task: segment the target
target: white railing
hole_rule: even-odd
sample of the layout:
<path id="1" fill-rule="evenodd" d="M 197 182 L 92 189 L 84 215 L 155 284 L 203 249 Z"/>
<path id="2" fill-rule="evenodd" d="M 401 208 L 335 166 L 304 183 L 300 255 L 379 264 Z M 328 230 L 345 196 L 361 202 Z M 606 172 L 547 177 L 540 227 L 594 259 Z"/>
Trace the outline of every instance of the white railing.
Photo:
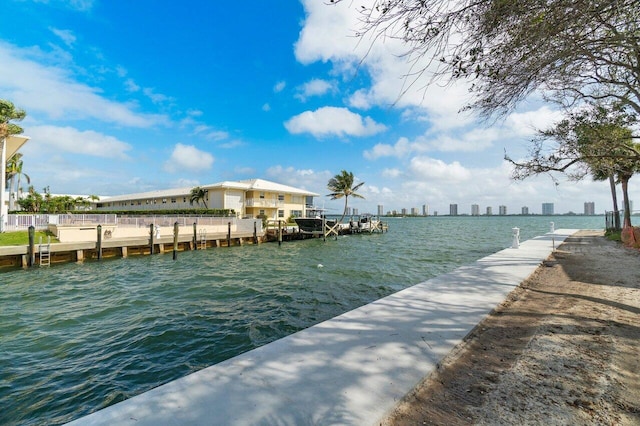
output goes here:
<path id="1" fill-rule="evenodd" d="M 205 226 L 212 226 L 227 227 L 230 222 L 234 232 L 253 232 L 255 222 L 258 233 L 262 231 L 262 222 L 258 219 L 240 219 L 235 217 L 189 216 L 118 216 L 114 214 L 24 214 L 18 215 L 9 214 L 5 231 L 27 230 L 32 225 L 38 230 L 46 230 L 50 224 L 61 226 L 108 225 L 116 225 L 120 227 L 147 227 L 151 225 L 162 227 L 169 227 L 178 222 L 179 226 L 189 226 L 195 224 Z"/>
<path id="2" fill-rule="evenodd" d="M 280 201 L 276 199 L 261 199 L 251 198 L 246 200 L 246 207 L 269 207 L 273 208 L 280 207 L 284 206 L 284 201 Z"/>
<path id="3" fill-rule="evenodd" d="M 9 214 L 7 217 L 7 221 L 6 228 L 2 231 L 12 231 L 25 230 L 32 226 L 37 230 L 43 230 L 47 229 L 49 222 L 49 214 L 44 214 L 22 215 Z"/>

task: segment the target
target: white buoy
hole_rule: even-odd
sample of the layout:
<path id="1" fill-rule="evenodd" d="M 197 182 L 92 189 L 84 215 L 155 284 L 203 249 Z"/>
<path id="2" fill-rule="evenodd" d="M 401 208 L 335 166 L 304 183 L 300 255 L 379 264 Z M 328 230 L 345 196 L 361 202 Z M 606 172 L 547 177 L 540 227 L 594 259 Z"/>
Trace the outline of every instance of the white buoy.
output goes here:
<path id="1" fill-rule="evenodd" d="M 325 266 L 321 264 L 319 264 L 318 263 L 317 268 L 322 268 Z"/>
<path id="2" fill-rule="evenodd" d="M 519 248 L 519 228 L 515 227 L 511 229 L 513 230 L 512 231 L 513 237 L 512 248 L 516 249 Z"/>

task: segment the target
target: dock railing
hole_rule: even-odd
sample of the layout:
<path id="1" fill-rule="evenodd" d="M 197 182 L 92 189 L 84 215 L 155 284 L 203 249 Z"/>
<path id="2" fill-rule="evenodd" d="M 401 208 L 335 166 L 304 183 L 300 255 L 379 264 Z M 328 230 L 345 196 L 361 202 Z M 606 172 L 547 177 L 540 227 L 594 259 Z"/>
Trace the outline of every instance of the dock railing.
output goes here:
<path id="1" fill-rule="evenodd" d="M 37 230 L 47 230 L 49 225 L 68 226 L 105 225 L 116 225 L 120 227 L 147 227 L 151 224 L 162 227 L 172 227 L 177 221 L 180 226 L 190 226 L 194 224 L 205 226 L 215 226 L 227 228 L 230 223 L 234 232 L 253 232 L 255 223 L 258 232 L 262 232 L 262 221 L 258 219 L 240 219 L 235 217 L 167 215 L 139 216 L 119 216 L 115 214 L 8 214 L 7 228 L 2 231 L 12 231 L 27 230 L 31 225 Z"/>

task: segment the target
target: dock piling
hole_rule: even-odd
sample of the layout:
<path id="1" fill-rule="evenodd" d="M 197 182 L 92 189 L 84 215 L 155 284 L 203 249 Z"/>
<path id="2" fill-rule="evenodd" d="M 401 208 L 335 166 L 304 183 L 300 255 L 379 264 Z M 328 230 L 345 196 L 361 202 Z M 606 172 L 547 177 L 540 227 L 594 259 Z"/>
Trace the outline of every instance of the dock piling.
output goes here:
<path id="1" fill-rule="evenodd" d="M 28 265 L 29 267 L 34 266 L 35 262 L 35 227 L 33 226 L 29 226 L 28 230 L 29 244 L 29 260 Z"/>
<path id="2" fill-rule="evenodd" d="M 178 240 L 179 225 L 177 221 L 174 223 L 173 240 L 173 260 L 177 260 Z"/>
<path id="3" fill-rule="evenodd" d="M 228 226 L 227 241 L 227 246 L 230 247 L 231 245 L 231 222 L 228 222 Z"/>
<path id="4" fill-rule="evenodd" d="M 99 260 L 101 260 L 102 256 L 102 227 L 101 225 L 97 225 L 97 244 L 96 242 L 97 258 Z"/>
<path id="5" fill-rule="evenodd" d="M 254 221 L 253 239 L 255 245 L 256 244 L 258 243 L 257 232 L 257 221 Z"/>
<path id="6" fill-rule="evenodd" d="M 149 225 L 150 229 L 150 237 L 149 241 L 150 249 L 150 253 L 151 255 L 154 254 L 154 224 L 151 224 Z"/>
<path id="7" fill-rule="evenodd" d="M 197 225 L 194 221 L 193 226 L 193 244 L 194 250 L 196 250 L 198 249 L 197 244 Z"/>

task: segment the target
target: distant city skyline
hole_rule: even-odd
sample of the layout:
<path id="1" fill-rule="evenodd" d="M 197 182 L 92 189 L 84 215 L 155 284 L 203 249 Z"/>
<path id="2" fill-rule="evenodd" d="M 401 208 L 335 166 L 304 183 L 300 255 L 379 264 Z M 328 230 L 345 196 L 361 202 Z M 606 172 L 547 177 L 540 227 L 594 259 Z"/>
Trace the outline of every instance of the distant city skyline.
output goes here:
<path id="1" fill-rule="evenodd" d="M 498 215 L 552 215 L 575 214 L 593 215 L 604 214 L 604 211 L 600 212 L 596 212 L 596 203 L 592 201 L 584 201 L 582 210 L 577 209 L 560 212 L 556 211 L 555 204 L 550 202 L 542 203 L 539 211 L 533 210 L 528 206 L 521 206 L 512 210 L 520 213 L 509 213 L 509 207 L 504 204 L 498 205 Z M 468 212 L 460 210 L 458 203 L 450 203 L 448 208 L 450 216 L 456 216 L 465 215 L 478 216 L 485 215 L 490 216 L 494 214 L 493 206 L 488 206 L 484 207 L 476 203 L 471 204 Z M 391 214 L 389 215 L 398 214 L 420 216 L 429 216 L 430 208 L 429 204 L 423 204 L 421 210 L 417 207 L 404 207 L 400 209 L 392 210 L 388 210 L 385 214 L 383 205 L 378 204 L 378 215 Z M 437 215 L 437 210 L 434 210 L 433 215 Z M 633 202 L 631 202 L 631 207 L 633 211 Z"/>

